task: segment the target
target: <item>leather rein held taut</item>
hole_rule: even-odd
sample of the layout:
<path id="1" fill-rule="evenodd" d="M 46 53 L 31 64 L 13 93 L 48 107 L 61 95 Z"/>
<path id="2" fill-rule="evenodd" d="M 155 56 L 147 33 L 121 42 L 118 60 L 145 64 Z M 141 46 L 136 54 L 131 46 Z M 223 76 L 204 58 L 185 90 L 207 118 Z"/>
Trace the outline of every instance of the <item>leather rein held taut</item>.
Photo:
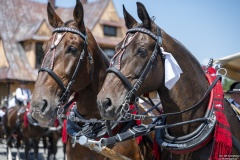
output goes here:
<path id="1" fill-rule="evenodd" d="M 57 83 L 60 87 L 62 91 L 62 94 L 59 100 L 60 104 L 62 105 L 66 103 L 67 103 L 68 100 L 70 95 L 70 90 L 72 86 L 72 85 L 75 81 L 75 78 L 78 72 L 86 52 L 87 51 L 90 64 L 90 70 L 92 70 L 92 68 L 93 60 L 91 55 L 88 51 L 87 49 L 88 43 L 88 36 L 73 28 L 67 27 L 59 27 L 61 28 L 56 28 L 53 32 L 54 35 L 53 36 L 52 44 L 45 56 L 41 67 L 38 72 L 44 71 L 48 73 Z M 59 44 L 67 32 L 70 32 L 79 35 L 84 41 L 84 46 L 79 59 L 75 70 L 74 73 L 71 78 L 66 87 L 64 86 L 63 82 L 59 77 L 53 70 L 53 66 L 56 48 Z M 48 54 L 49 56 L 50 52 L 54 52 L 52 54 L 51 62 L 51 66 L 49 67 L 44 66 L 45 60 Z M 63 33 L 60 38 L 55 41 L 56 34 L 60 32 L 64 32 Z M 89 79 L 92 79 L 92 73 L 90 73 L 91 78 Z"/>

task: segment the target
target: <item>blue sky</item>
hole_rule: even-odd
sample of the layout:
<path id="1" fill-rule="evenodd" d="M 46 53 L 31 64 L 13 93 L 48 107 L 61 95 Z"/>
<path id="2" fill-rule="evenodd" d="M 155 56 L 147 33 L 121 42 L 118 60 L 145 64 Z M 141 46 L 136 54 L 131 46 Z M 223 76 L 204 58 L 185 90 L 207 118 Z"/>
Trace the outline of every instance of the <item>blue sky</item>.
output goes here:
<path id="1" fill-rule="evenodd" d="M 216 59 L 236 53 L 240 51 L 240 0 L 137 0 L 144 4 L 151 18 L 154 15 L 156 18 L 155 22 L 170 35 L 178 40 L 186 46 L 199 61 L 202 64 L 207 64 L 210 58 Z M 137 15 L 136 0 L 113 0 L 115 6 L 120 17 L 123 17 L 122 8 L 122 4 L 124 4 L 127 10 L 135 19 L 139 21 L 139 19 Z M 63 7 L 74 7 L 77 0 L 56 0 L 56 5 Z M 34 0 L 39 2 L 47 3 L 47 0 Z M 96 0 L 87 0 L 91 2 Z"/>

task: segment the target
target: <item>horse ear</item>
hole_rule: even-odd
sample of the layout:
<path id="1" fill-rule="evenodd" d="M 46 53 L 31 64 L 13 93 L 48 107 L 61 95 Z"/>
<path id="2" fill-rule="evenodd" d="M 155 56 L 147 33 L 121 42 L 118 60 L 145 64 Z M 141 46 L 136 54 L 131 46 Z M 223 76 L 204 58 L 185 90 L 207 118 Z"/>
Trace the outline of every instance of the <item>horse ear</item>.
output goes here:
<path id="1" fill-rule="evenodd" d="M 48 16 L 48 20 L 51 26 L 54 28 L 60 27 L 63 23 L 63 22 L 60 18 L 55 12 L 50 3 L 48 2 L 47 10 Z"/>
<path id="2" fill-rule="evenodd" d="M 144 26 L 145 27 L 150 29 L 151 27 L 151 19 L 148 14 L 148 13 L 145 7 L 142 3 L 138 2 L 137 3 L 137 8 L 138 16 L 142 22 Z"/>
<path id="3" fill-rule="evenodd" d="M 133 24 L 137 24 L 137 22 L 126 10 L 124 4 L 123 7 L 123 15 L 124 13 L 125 24 L 128 30 L 129 29 L 131 28 L 135 25 Z"/>
<path id="4" fill-rule="evenodd" d="M 81 0 L 76 0 L 76 5 L 74 9 L 73 15 L 74 19 L 75 20 L 80 31 L 84 31 L 85 33 L 85 27 L 83 19 L 84 16 L 84 12 L 82 4 L 80 1 Z"/>

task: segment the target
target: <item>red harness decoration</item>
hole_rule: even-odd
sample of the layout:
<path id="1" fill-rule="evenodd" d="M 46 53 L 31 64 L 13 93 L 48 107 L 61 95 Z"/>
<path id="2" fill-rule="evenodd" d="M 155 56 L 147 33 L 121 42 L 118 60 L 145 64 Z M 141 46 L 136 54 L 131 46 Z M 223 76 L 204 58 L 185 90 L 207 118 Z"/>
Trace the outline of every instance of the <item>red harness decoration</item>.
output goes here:
<path id="1" fill-rule="evenodd" d="M 156 140 L 154 138 L 153 143 L 153 154 L 154 160 L 161 160 L 160 148 Z"/>
<path id="2" fill-rule="evenodd" d="M 214 109 L 216 117 L 216 122 L 214 134 L 214 138 L 213 149 L 210 158 L 210 160 L 218 160 L 220 155 L 230 155 L 232 152 L 232 137 L 231 133 L 230 126 L 226 117 L 224 113 L 224 102 L 223 104 L 224 96 L 222 86 L 220 80 L 219 80 L 216 85 L 213 89 L 215 94 L 214 95 Z M 216 77 L 216 71 L 214 68 L 210 67 L 209 66 L 208 73 L 209 74 L 211 74 L 212 79 L 215 79 Z"/>
<path id="3" fill-rule="evenodd" d="M 62 140 L 63 144 L 66 144 L 67 142 L 67 137 L 68 139 L 67 135 L 68 137 L 66 127 L 67 120 L 65 118 L 63 122 L 62 136 Z"/>
<path id="4" fill-rule="evenodd" d="M 65 118 L 63 121 L 62 136 L 62 141 L 65 145 L 67 142 L 68 136 L 66 127 L 67 125 L 67 121 Z M 71 110 L 75 102 L 73 102 L 69 107 L 69 109 L 66 115 L 68 116 L 70 113 L 69 111 Z"/>
<path id="5" fill-rule="evenodd" d="M 29 112 L 30 108 L 30 104 L 28 101 L 27 105 L 26 110 L 24 113 L 23 122 L 24 120 L 24 127 L 27 128 L 28 126 L 28 122 L 27 113 Z"/>

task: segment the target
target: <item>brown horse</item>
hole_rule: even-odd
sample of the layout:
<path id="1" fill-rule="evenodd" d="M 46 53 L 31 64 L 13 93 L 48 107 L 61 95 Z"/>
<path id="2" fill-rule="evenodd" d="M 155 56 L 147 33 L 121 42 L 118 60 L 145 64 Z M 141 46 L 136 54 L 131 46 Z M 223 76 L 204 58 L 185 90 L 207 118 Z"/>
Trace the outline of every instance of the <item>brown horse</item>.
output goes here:
<path id="1" fill-rule="evenodd" d="M 33 144 L 34 152 L 34 159 L 38 159 L 38 144 L 45 130 L 45 129 L 39 126 L 35 126 L 29 123 L 28 126 L 25 126 L 24 121 L 24 115 L 26 112 L 27 107 L 22 107 L 17 106 L 10 108 L 7 112 L 4 117 L 4 127 L 6 134 L 6 138 L 8 149 L 8 159 L 12 159 L 11 151 L 10 147 L 16 147 L 18 150 L 17 157 L 20 158 L 19 155 L 19 149 L 21 146 L 25 146 L 25 159 L 29 159 L 30 144 Z M 47 147 L 45 144 L 44 146 L 45 150 Z M 15 146 L 12 145 L 15 143 Z"/>
<path id="2" fill-rule="evenodd" d="M 159 28 L 149 16 L 143 4 L 137 2 L 137 8 L 138 16 L 143 23 L 138 23 L 125 9 L 123 5 L 123 10 L 126 27 L 129 29 L 127 35 L 121 43 L 116 47 L 117 52 L 112 60 L 112 64 L 107 75 L 102 89 L 98 95 L 98 101 L 100 113 L 103 118 L 110 120 L 114 120 L 126 113 L 128 109 L 126 103 L 131 102 L 135 95 L 139 95 L 157 90 L 161 100 L 165 115 L 178 112 L 183 114 L 174 114 L 174 117 L 167 117 L 166 124 L 175 124 L 204 117 L 208 106 L 209 93 L 205 99 L 201 100 L 208 89 L 209 85 L 204 71 L 199 63 L 193 55 L 178 41 L 167 34 L 164 30 Z M 178 148 L 177 144 L 169 147 L 168 150 L 164 149 L 161 159 L 200 159 L 207 160 L 211 154 L 213 142 L 209 142 L 205 141 L 206 145 L 195 151 L 182 154 L 175 154 L 168 151 L 175 147 Z M 194 132 L 200 125 L 199 121 L 198 123 L 192 123 L 169 128 L 168 133 L 173 137 L 172 142 L 184 139 L 184 135 L 188 135 L 200 133 L 200 131 Z M 239 145 L 240 135 L 240 126 L 236 116 L 228 104 L 224 104 L 224 112 L 231 127 L 231 131 L 235 139 L 235 145 L 237 140 Z M 173 57 L 179 65 L 176 72 L 172 72 L 168 66 L 172 64 L 166 61 L 169 61 L 169 54 L 162 53 L 171 53 Z M 176 73 L 179 78 L 176 83 L 170 83 L 166 80 L 172 73 Z M 240 155 L 233 148 L 232 155 Z M 202 102 L 195 107 L 189 108 L 199 102 Z M 196 141 L 192 138 L 191 142 Z M 176 68 L 176 62 L 174 67 Z"/>
<path id="3" fill-rule="evenodd" d="M 47 8 L 49 24 L 55 29 L 53 35 L 49 40 L 45 42 L 43 48 L 45 52 L 45 56 L 36 81 L 32 97 L 31 106 L 31 111 L 33 118 L 37 120 L 42 126 L 51 126 L 56 118 L 58 106 L 67 102 L 71 94 L 79 95 L 75 98 L 77 109 L 77 114 L 87 120 L 92 118 L 97 119 L 101 118 L 96 104 L 97 95 L 101 88 L 106 74 L 106 70 L 109 65 L 109 61 L 105 54 L 101 50 L 89 29 L 84 25 L 83 16 L 83 7 L 80 1 L 77 0 L 73 13 L 74 20 L 70 20 L 64 23 L 49 4 Z M 71 141 L 74 141 L 75 137 L 71 133 L 67 143 L 67 157 L 69 160 L 76 159 L 103 159 L 103 156 L 78 144 L 72 145 Z M 132 159 L 139 159 L 140 151 L 135 140 L 131 140 L 117 145 L 113 147 L 118 152 Z M 84 125 L 79 122 L 75 128 L 80 128 Z M 127 148 L 129 147 L 133 148 L 130 150 Z"/>
<path id="4" fill-rule="evenodd" d="M 32 147 L 34 150 L 34 159 L 38 160 L 38 153 L 39 147 L 38 145 L 41 138 L 43 142 L 44 153 L 46 157 L 47 156 L 47 159 L 55 159 L 55 158 L 57 151 L 57 143 L 61 135 L 59 135 L 59 131 L 58 130 L 54 130 L 55 128 L 50 129 L 41 127 L 37 124 L 35 120 L 31 119 L 31 116 L 27 116 L 28 111 L 28 107 L 24 107 L 24 106 L 21 107 L 17 105 L 17 106 L 10 108 L 6 113 L 4 117 L 4 125 L 3 129 L 4 129 L 6 135 L 6 139 L 8 148 L 7 153 L 8 151 L 8 159 L 12 159 L 11 150 L 12 147 L 16 147 L 18 151 L 17 156 L 19 159 L 19 148 L 24 146 L 25 152 L 25 159 L 29 159 L 29 152 Z M 48 156 L 47 154 L 46 156 L 46 151 L 48 151 Z M 25 122 L 24 121 L 24 117 L 25 119 L 26 117 Z M 61 127 L 60 125 L 58 128 Z"/>

